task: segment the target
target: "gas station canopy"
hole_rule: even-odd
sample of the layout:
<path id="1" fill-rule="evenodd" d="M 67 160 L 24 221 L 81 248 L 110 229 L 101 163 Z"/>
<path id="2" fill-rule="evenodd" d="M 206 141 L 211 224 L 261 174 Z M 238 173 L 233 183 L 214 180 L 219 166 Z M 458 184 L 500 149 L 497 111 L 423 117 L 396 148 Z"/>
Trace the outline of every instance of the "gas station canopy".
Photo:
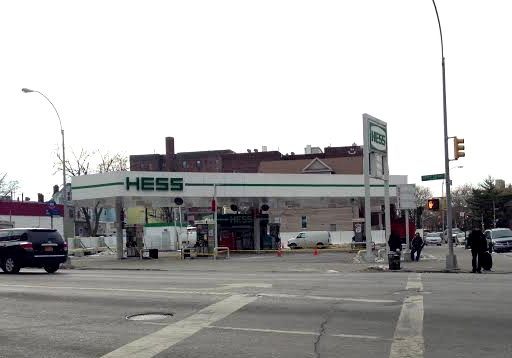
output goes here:
<path id="1" fill-rule="evenodd" d="M 299 174 L 221 173 L 161 172 L 141 172 L 125 171 L 72 177 L 72 199 L 75 206 L 93 206 L 99 201 L 106 207 L 115 207 L 116 200 L 121 200 L 124 207 L 144 206 L 153 208 L 174 206 L 174 198 L 178 197 L 182 198 L 186 207 L 199 206 L 209 206 L 216 190 L 217 205 L 227 205 L 232 204 L 253 206 L 265 203 L 271 208 L 278 208 L 291 201 L 300 207 L 305 202 L 322 206 L 332 200 L 347 200 L 364 197 L 364 175 Z M 396 197 L 396 185 L 407 184 L 407 176 L 403 175 L 390 176 L 390 197 Z M 382 181 L 371 179 L 371 196 L 382 198 L 384 194 Z"/>

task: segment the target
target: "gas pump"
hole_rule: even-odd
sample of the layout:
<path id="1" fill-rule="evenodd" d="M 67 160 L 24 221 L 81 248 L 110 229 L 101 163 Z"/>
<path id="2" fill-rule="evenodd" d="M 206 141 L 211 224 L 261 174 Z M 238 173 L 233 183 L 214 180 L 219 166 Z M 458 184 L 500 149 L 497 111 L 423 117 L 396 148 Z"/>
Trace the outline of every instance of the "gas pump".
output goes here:
<path id="1" fill-rule="evenodd" d="M 354 236 L 353 235 L 351 246 L 353 249 L 359 247 L 366 247 L 365 223 L 365 218 L 357 218 L 359 219 L 354 219 L 352 220 Z"/>

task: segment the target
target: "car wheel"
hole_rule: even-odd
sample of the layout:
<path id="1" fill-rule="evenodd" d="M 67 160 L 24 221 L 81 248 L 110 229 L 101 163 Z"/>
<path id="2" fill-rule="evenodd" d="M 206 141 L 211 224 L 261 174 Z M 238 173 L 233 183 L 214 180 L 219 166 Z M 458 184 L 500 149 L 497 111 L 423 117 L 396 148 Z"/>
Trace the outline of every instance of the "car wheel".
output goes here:
<path id="1" fill-rule="evenodd" d="M 59 264 L 50 264 L 52 265 L 48 265 L 44 266 L 45 271 L 50 274 L 52 274 L 56 272 L 59 268 Z"/>
<path id="2" fill-rule="evenodd" d="M 325 248 L 324 244 L 320 242 L 318 243 L 317 243 L 316 247 L 318 248 L 316 249 L 321 249 Z"/>
<path id="3" fill-rule="evenodd" d="M 290 244 L 289 243 L 288 247 L 293 250 L 294 249 L 298 248 L 296 247 L 298 246 L 294 243 Z"/>
<path id="4" fill-rule="evenodd" d="M 18 260 L 13 257 L 9 256 L 5 258 L 5 259 L 2 266 L 3 271 L 9 274 L 15 274 L 19 272 L 20 271 L 20 267 L 17 262 L 17 261 Z"/>

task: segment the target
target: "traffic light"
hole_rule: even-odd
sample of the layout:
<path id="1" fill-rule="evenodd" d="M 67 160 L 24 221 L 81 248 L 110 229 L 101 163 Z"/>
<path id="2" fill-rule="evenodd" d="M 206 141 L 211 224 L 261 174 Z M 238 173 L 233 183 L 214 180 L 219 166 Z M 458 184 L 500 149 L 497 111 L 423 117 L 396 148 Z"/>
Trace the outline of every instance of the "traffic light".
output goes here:
<path id="1" fill-rule="evenodd" d="M 440 207 L 440 200 L 437 198 L 427 199 L 427 209 L 433 211 L 438 211 Z"/>
<path id="2" fill-rule="evenodd" d="M 454 137 L 454 160 L 458 160 L 458 158 L 463 157 L 465 157 L 465 151 L 464 153 L 465 148 L 464 144 L 464 140 L 465 139 L 461 138 Z"/>

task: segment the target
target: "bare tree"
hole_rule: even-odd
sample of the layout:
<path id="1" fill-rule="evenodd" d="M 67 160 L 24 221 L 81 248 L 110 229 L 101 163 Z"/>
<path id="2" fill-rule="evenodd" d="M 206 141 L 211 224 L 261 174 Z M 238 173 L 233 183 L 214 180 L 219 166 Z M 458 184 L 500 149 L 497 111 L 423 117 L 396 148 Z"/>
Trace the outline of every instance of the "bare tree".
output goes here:
<path id="1" fill-rule="evenodd" d="M 426 210 L 427 200 L 433 197 L 433 194 L 430 188 L 421 186 L 416 186 L 415 197 L 416 195 L 416 207 L 417 205 L 416 215 L 417 227 L 424 228 L 424 227 L 431 228 L 436 228 L 437 224 L 440 219 L 440 215 L 438 212 L 434 212 Z"/>
<path id="2" fill-rule="evenodd" d="M 0 198 L 2 198 L 8 196 L 12 196 L 12 195 L 18 188 L 18 182 L 16 181 L 8 180 L 7 177 L 7 173 L 0 173 Z"/>
<path id="3" fill-rule="evenodd" d="M 425 207 L 427 203 L 427 200 L 433 197 L 433 195 L 431 189 L 427 187 L 420 186 L 416 186 L 415 190 L 416 204 L 417 207 Z"/>
<path id="4" fill-rule="evenodd" d="M 100 160 L 98 167 L 98 173 L 102 173 L 120 171 L 128 171 L 128 158 L 118 153 L 114 154 L 110 154 L 108 152 L 104 154 L 99 152 Z"/>
<path id="5" fill-rule="evenodd" d="M 102 173 L 120 171 L 125 171 L 128 167 L 128 158 L 120 153 L 111 154 L 107 152 L 103 153 L 99 151 L 90 152 L 82 148 L 78 155 L 72 150 L 72 159 L 65 161 L 67 176 L 78 176 L 98 173 Z M 93 207 L 81 207 L 80 210 L 84 216 L 87 228 L 92 236 L 96 236 L 99 228 L 99 220 L 104 208 L 101 205 L 100 201 L 96 201 Z M 57 151 L 57 161 L 55 165 L 58 171 L 62 170 L 62 158 L 59 151 Z"/>
<path id="6" fill-rule="evenodd" d="M 473 195 L 473 191 L 474 187 L 470 184 L 466 184 L 456 187 L 452 192 L 452 198 L 453 216 L 454 220 L 458 227 L 463 228 L 467 227 L 466 218 L 467 216 L 471 215 L 470 212 L 469 203 Z"/>

